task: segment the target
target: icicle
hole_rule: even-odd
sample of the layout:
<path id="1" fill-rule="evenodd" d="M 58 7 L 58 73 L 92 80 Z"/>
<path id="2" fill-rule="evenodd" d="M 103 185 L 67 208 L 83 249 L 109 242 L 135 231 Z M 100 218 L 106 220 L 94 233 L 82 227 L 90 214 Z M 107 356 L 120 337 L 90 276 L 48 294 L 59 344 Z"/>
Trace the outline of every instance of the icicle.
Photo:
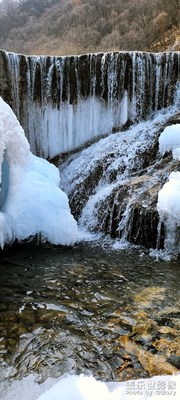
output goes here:
<path id="1" fill-rule="evenodd" d="M 12 106 L 14 110 L 17 117 L 18 119 L 19 117 L 19 111 L 20 113 L 19 106 L 19 56 L 13 53 L 7 53 L 6 51 L 5 55 L 6 54 L 8 65 L 9 73 L 11 77 L 12 97 Z"/>
<path id="2" fill-rule="evenodd" d="M 30 143 L 32 151 L 43 156 L 52 158 L 64 152 L 74 150 L 99 137 L 122 129 L 126 123 L 130 124 L 148 118 L 161 107 L 166 107 L 173 103 L 173 97 L 176 84 L 179 80 L 180 58 L 179 53 L 153 54 L 137 52 L 101 53 L 88 55 L 65 57 L 42 57 L 17 55 L 12 53 L 0 52 L 1 56 L 4 60 L 1 64 L 3 69 L 2 75 L 5 80 L 5 90 L 1 84 L 1 96 L 7 100 L 20 120 Z"/>
<path id="3" fill-rule="evenodd" d="M 136 119 L 137 113 L 136 106 L 137 108 L 136 93 L 136 54 L 134 51 L 132 54 L 132 72 L 133 76 L 132 80 L 133 84 L 132 91 L 131 111 L 131 116 L 133 123 Z"/>
<path id="4" fill-rule="evenodd" d="M 160 61 L 160 57 L 158 54 L 156 57 L 156 78 L 155 95 L 155 111 L 156 113 L 159 108 L 159 92 L 160 76 L 160 70 L 161 66 Z"/>

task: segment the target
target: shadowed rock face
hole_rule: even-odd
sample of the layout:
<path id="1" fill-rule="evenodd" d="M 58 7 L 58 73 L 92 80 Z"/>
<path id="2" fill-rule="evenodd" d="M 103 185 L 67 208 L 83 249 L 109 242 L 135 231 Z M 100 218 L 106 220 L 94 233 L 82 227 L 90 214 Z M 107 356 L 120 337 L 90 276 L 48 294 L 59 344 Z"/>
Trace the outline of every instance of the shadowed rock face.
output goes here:
<path id="1" fill-rule="evenodd" d="M 0 94 L 3 98 L 13 109 L 24 129 L 31 146 L 32 151 L 46 158 L 52 158 L 62 153 L 74 150 L 99 136 L 120 130 L 124 125 L 128 126 L 134 122 L 147 118 L 155 111 L 172 104 L 176 85 L 180 77 L 180 53 L 163 53 L 157 54 L 134 52 L 106 53 L 90 54 L 78 56 L 62 57 L 38 56 L 26 56 L 0 51 Z"/>

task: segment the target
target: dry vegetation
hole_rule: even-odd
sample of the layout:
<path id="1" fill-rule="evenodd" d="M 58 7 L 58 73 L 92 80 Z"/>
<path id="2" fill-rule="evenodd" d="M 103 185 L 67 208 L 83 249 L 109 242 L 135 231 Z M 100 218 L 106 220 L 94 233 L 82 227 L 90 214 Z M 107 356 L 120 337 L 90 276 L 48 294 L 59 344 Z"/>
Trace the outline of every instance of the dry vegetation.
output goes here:
<path id="1" fill-rule="evenodd" d="M 62 0 L 1 0 L 0 5 L 0 47 L 5 50 L 28 54 L 51 54 L 55 55 L 74 54 L 103 51 L 122 50 L 142 50 L 147 51 L 176 50 L 180 50 L 180 29 L 179 25 L 180 17 L 180 0 Z"/>

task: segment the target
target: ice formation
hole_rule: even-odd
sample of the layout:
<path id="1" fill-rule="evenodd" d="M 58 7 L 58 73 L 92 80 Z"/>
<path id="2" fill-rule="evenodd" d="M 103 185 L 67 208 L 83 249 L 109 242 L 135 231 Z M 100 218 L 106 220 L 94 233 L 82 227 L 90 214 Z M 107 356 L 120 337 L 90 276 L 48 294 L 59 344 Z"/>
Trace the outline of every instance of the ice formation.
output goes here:
<path id="1" fill-rule="evenodd" d="M 110 400 L 125 400 L 130 399 L 145 400 L 149 398 L 153 400 L 161 399 L 165 400 L 178 399 L 178 395 L 180 394 L 180 376 L 167 377 L 169 376 L 161 377 L 157 377 L 147 380 L 141 380 L 122 383 L 112 385 L 110 391 L 106 383 L 97 381 L 92 377 L 88 377 L 81 375 L 79 376 L 69 376 L 60 380 L 59 382 L 46 392 L 39 397 L 38 400 Z"/>
<path id="2" fill-rule="evenodd" d="M 160 130 L 179 109 L 179 103 L 175 103 L 174 105 L 165 110 L 160 111 L 153 119 L 143 122 L 134 125 L 127 130 L 112 134 L 76 154 L 71 155 L 60 167 L 62 181 L 61 182 L 63 190 L 68 194 L 69 198 L 73 199 L 72 206 L 75 197 L 83 199 L 83 189 L 90 176 L 91 178 L 91 191 L 88 187 L 89 194 L 85 200 L 78 218 L 79 228 L 83 232 L 82 237 L 86 238 L 87 232 L 113 234 L 117 239 L 115 246 L 121 248 L 130 245 L 134 210 L 138 204 L 142 204 L 144 214 L 151 206 L 151 195 L 153 186 L 158 191 L 162 181 L 162 174 L 165 174 L 163 159 L 161 174 L 156 167 L 156 162 L 152 161 L 147 169 L 144 169 L 144 155 L 151 154 L 151 150 L 154 146 L 159 135 Z M 150 235 L 153 239 L 151 247 L 155 249 L 157 242 L 157 224 L 155 231 L 148 229 Z M 125 197 L 123 191 L 127 186 L 127 193 Z M 139 231 L 136 229 L 136 234 L 142 229 L 139 223 Z M 143 235 L 139 234 L 140 240 Z M 163 151 L 165 148 L 165 144 L 163 144 Z M 114 226 L 116 230 L 114 235 Z"/>
<path id="3" fill-rule="evenodd" d="M 109 391 L 105 383 L 97 381 L 92 377 L 87 377 L 82 375 L 78 377 L 76 376 L 70 376 L 62 379 L 56 384 L 51 388 L 39 397 L 38 400 L 57 400 L 61 398 L 63 400 L 90 400 L 94 399 L 103 400 L 109 400 L 114 398 L 110 396 Z M 119 393 L 120 395 L 120 390 Z M 114 399 L 115 400 L 115 396 Z"/>
<path id="4" fill-rule="evenodd" d="M 180 162 L 180 124 L 173 124 L 175 125 L 167 126 L 161 134 L 159 140 L 159 150 L 162 155 L 164 155 L 166 151 L 168 151 L 172 150 L 173 157 L 174 159 L 178 159 Z"/>
<path id="5" fill-rule="evenodd" d="M 75 56 L 60 57 L 46 56 L 28 56 L 0 51 L 0 73 L 4 83 L 0 89 L 2 97 L 7 96 L 14 111 L 24 129 L 33 152 L 46 158 L 51 158 L 64 152 L 74 150 L 99 137 L 121 129 L 124 124 L 131 124 L 151 117 L 153 113 L 173 103 L 176 86 L 179 80 L 180 53 L 176 52 L 159 53 L 131 52 L 117 52 L 90 54 Z"/>
<path id="6" fill-rule="evenodd" d="M 170 174 L 168 182 L 167 181 L 161 190 L 160 190 L 158 198 L 158 210 L 160 214 L 166 214 L 168 215 L 175 220 L 178 226 L 180 226 L 180 172 L 177 171 Z"/>
<path id="7" fill-rule="evenodd" d="M 171 173 L 169 177 L 169 181 L 165 183 L 165 184 L 159 193 L 158 200 L 158 210 L 161 216 L 168 215 L 173 218 L 178 226 L 180 226 L 180 172 L 176 171 Z M 172 154 L 174 159 L 180 161 L 180 124 L 177 124 L 166 127 L 161 134 L 159 140 L 159 150 L 162 155 L 167 151 L 172 150 Z"/>
<path id="8" fill-rule="evenodd" d="M 60 177 L 58 169 L 53 165 L 42 159 L 35 156 L 31 153 L 27 139 L 25 137 L 24 132 L 10 107 L 0 97 L 0 200 L 0 246 L 3 247 L 5 243 L 13 242 L 15 239 L 19 240 L 23 240 L 38 233 L 43 241 L 48 241 L 54 244 L 71 245 L 76 241 L 77 225 L 70 212 L 67 195 L 59 188 Z"/>
<path id="9" fill-rule="evenodd" d="M 1 394 L 1 400 L 61 400 L 145 400 L 149 399 L 156 400 L 179 400 L 180 396 L 180 375 L 157 376 L 147 379 L 142 379 L 124 382 L 106 382 L 97 381 L 91 376 L 86 376 L 82 375 L 78 376 L 72 375 L 67 375 L 61 379 L 49 378 L 43 383 L 39 385 L 35 380 L 36 376 L 31 375 L 26 377 L 19 381 L 17 380 L 12 381 L 8 386 L 0 384 Z"/>
<path id="10" fill-rule="evenodd" d="M 169 180 L 164 185 L 160 191 L 158 196 L 158 200 L 157 207 L 160 217 L 160 223 L 164 222 L 166 230 L 165 245 L 166 250 L 170 253 L 175 252 L 180 253 L 180 239 L 179 235 L 180 221 L 180 172 L 174 170 L 169 176 Z M 172 154 L 174 159 L 180 161 L 180 124 L 170 126 L 166 127 L 160 136 L 159 141 L 159 150 L 162 155 L 167 151 L 172 150 Z"/>

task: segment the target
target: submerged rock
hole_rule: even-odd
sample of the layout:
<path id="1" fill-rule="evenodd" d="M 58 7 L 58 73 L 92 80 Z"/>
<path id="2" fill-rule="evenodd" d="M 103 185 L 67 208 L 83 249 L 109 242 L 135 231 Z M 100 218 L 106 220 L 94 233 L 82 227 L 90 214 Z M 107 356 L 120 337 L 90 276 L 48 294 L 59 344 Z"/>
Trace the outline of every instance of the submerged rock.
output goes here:
<path id="1" fill-rule="evenodd" d="M 119 340 L 120 340 L 120 344 L 124 347 L 127 352 L 136 356 L 140 363 L 142 365 L 146 372 L 148 372 L 149 376 L 152 376 L 160 374 L 172 374 L 178 372 L 178 369 L 167 361 L 165 356 L 155 354 L 155 355 L 151 354 L 150 352 L 145 350 L 140 346 L 135 343 L 126 336 L 121 336 Z"/>

